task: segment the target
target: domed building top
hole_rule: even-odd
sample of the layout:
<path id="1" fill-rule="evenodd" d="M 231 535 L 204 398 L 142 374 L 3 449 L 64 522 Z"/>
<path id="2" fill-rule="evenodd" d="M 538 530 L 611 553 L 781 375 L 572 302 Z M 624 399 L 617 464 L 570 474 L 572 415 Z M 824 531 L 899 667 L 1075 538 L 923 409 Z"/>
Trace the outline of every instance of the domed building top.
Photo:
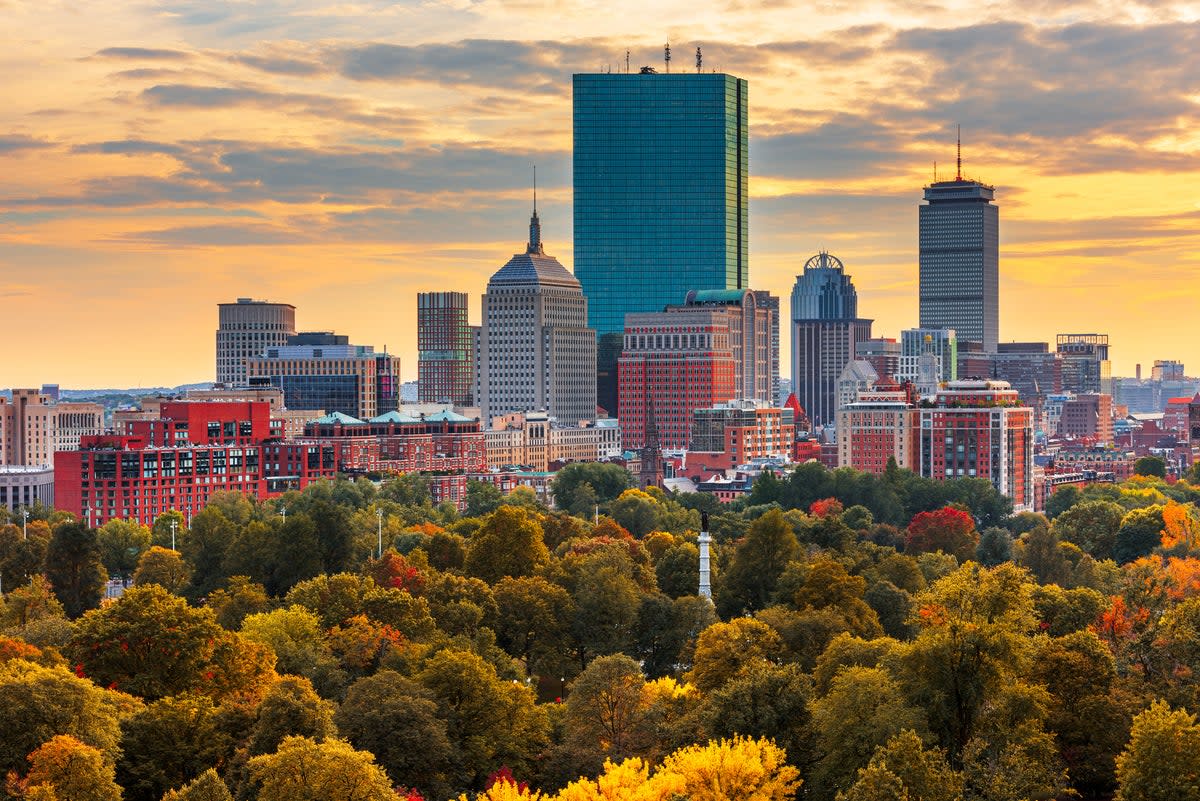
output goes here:
<path id="1" fill-rule="evenodd" d="M 490 279 L 489 286 L 526 286 L 530 285 L 553 286 L 581 290 L 580 282 L 554 257 L 545 254 L 541 238 L 540 223 L 535 206 L 530 223 L 530 236 L 525 253 L 516 254 L 498 271 Z"/>
<path id="2" fill-rule="evenodd" d="M 849 276 L 845 274 L 845 268 L 841 260 L 823 250 L 805 262 L 803 273 L 797 279 L 792 292 L 792 320 L 844 320 L 857 318 L 857 293 Z"/>
<path id="3" fill-rule="evenodd" d="M 825 251 L 820 251 L 818 254 L 812 257 L 805 263 L 804 268 L 805 272 L 812 269 L 835 269 L 840 271 L 844 271 L 844 265 L 841 260 Z"/>

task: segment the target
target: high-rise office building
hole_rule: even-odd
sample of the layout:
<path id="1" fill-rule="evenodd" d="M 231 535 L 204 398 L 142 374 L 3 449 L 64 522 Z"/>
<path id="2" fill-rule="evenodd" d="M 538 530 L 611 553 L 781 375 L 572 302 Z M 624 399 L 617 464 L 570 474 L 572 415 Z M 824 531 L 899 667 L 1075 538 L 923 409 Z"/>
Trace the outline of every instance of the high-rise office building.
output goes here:
<path id="1" fill-rule="evenodd" d="M 238 298 L 236 303 L 219 303 L 219 325 L 216 334 L 216 382 L 228 385 L 245 385 L 248 377 L 246 366 L 247 359 L 260 356 L 267 348 L 285 345 L 289 336 L 296 334 L 295 307 L 289 304 L 256 301 L 249 298 Z"/>
<path id="2" fill-rule="evenodd" d="M 622 335 L 626 313 L 661 311 L 667 304 L 678 303 L 688 290 L 748 289 L 748 156 L 747 81 L 720 73 L 659 73 L 645 67 L 640 73 L 574 75 L 573 88 L 574 271 L 589 302 L 589 323 L 599 336 L 599 404 L 610 411 L 616 408 L 616 363 L 622 349 Z"/>
<path id="3" fill-rule="evenodd" d="M 473 336 L 468 321 L 468 304 L 466 292 L 430 292 L 417 294 L 418 400 L 423 403 L 447 403 L 460 407 L 473 406 L 474 373 Z"/>
<path id="4" fill-rule="evenodd" d="M 530 225 L 530 234 L 526 251 L 515 255 L 490 278 L 482 303 L 482 324 L 478 330 L 475 352 L 476 401 L 487 424 L 497 416 L 530 411 L 545 411 L 563 425 L 573 425 L 596 418 L 596 333 L 587 326 L 588 303 L 575 277 L 555 258 L 546 254 L 541 241 L 540 223 L 535 208 Z"/>
<path id="5" fill-rule="evenodd" d="M 1057 352 L 1063 357 L 1063 390 L 1080 394 L 1094 393 L 1113 394 L 1108 334 L 1058 334 L 1057 339 Z"/>
<path id="6" fill-rule="evenodd" d="M 998 207 L 993 204 L 994 187 L 962 177 L 960 156 L 958 173 L 953 181 L 933 182 L 923 190 L 926 204 L 919 207 L 919 318 L 921 328 L 950 328 L 955 330 L 959 341 L 980 342 L 985 353 L 995 353 L 998 342 L 999 283 L 998 278 Z"/>
<path id="7" fill-rule="evenodd" d="M 261 356 L 247 359 L 248 382 L 252 386 L 274 386 L 283 390 L 285 406 L 294 409 L 322 409 L 330 413 L 337 412 L 361 419 L 367 419 L 398 409 L 400 358 L 386 353 L 376 353 L 373 347 L 349 344 L 348 337 L 325 332 L 307 332 L 289 337 L 285 345 L 267 348 Z"/>
<path id="8" fill-rule="evenodd" d="M 991 377 L 1009 383 L 1018 393 L 1023 403 L 1038 409 L 1042 406 L 1046 396 L 1063 392 L 1063 360 L 1059 353 L 1050 351 L 1048 342 L 1012 342 L 999 344 L 997 353 L 991 355 L 992 364 Z"/>
<path id="9" fill-rule="evenodd" d="M 802 275 L 797 276 L 791 298 L 792 371 L 793 392 L 815 428 L 836 423 L 838 380 L 843 370 L 855 358 L 858 343 L 871 339 L 871 321 L 857 317 L 857 293 L 840 260 L 824 251 L 806 261 Z"/>

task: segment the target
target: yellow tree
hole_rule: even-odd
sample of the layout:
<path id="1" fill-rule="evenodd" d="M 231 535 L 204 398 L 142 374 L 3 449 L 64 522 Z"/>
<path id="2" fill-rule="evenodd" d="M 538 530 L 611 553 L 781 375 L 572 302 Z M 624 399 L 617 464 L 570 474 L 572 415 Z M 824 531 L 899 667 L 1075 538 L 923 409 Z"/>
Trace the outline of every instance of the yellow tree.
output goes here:
<path id="1" fill-rule="evenodd" d="M 48 787 L 59 801 L 120 801 L 123 792 L 114 779 L 114 769 L 111 763 L 106 761 L 102 752 L 68 735 L 58 735 L 43 744 L 28 757 L 31 767 L 24 781 L 27 790 L 40 787 Z"/>
<path id="2" fill-rule="evenodd" d="M 259 787 L 257 799 L 264 801 L 399 801 L 384 771 L 376 764 L 371 753 L 356 750 L 344 740 L 328 739 L 320 743 L 306 737 L 288 737 L 281 744 L 277 752 L 252 758 L 249 762 L 250 779 Z"/>

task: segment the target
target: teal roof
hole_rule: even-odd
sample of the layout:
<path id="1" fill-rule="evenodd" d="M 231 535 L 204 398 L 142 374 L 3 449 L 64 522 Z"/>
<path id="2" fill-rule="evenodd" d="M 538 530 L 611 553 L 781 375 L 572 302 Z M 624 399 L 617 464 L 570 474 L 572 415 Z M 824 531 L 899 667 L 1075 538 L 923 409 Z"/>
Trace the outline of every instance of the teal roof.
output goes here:
<path id="1" fill-rule="evenodd" d="M 335 411 L 318 418 L 313 422 L 320 424 L 362 425 L 363 421 L 340 412 Z"/>
<path id="2" fill-rule="evenodd" d="M 399 413 L 400 412 L 394 410 L 372 418 L 368 422 L 375 423 L 401 423 L 408 424 L 421 422 L 419 419 Z"/>
<path id="3" fill-rule="evenodd" d="M 426 422 L 475 422 L 474 418 L 470 418 L 447 410 L 446 410 L 430 415 L 424 418 Z"/>
<path id="4" fill-rule="evenodd" d="M 724 290 L 694 290 L 688 293 L 687 304 L 712 303 L 721 303 L 726 304 L 742 302 L 748 289 L 726 289 Z"/>

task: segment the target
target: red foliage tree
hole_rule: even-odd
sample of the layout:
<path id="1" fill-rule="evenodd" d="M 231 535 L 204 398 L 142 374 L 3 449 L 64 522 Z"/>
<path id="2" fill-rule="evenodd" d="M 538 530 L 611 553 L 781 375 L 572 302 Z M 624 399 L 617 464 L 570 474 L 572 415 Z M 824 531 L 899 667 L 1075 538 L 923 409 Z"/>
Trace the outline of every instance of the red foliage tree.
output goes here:
<path id="1" fill-rule="evenodd" d="M 906 538 L 906 551 L 910 553 L 920 553 L 941 551 L 955 556 L 962 562 L 973 558 L 979 539 L 972 515 L 951 505 L 931 512 L 921 512 L 914 516 L 907 529 Z"/>
<path id="2" fill-rule="evenodd" d="M 815 517 L 822 518 L 839 515 L 844 511 L 844 507 L 839 499 L 832 497 L 816 500 L 809 507 L 809 514 Z"/>

